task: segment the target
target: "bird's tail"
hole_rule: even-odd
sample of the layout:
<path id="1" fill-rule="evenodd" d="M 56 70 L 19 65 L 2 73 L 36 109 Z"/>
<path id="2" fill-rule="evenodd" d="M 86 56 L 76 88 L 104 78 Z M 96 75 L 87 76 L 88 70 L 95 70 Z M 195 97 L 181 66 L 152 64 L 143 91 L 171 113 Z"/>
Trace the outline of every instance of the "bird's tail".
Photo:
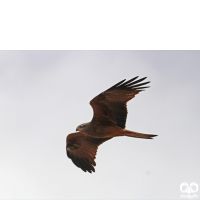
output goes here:
<path id="1" fill-rule="evenodd" d="M 133 137 L 147 139 L 154 139 L 152 138 L 158 135 L 146 134 L 140 133 L 132 131 L 131 131 L 124 129 L 123 128 L 123 132 L 125 136 Z"/>

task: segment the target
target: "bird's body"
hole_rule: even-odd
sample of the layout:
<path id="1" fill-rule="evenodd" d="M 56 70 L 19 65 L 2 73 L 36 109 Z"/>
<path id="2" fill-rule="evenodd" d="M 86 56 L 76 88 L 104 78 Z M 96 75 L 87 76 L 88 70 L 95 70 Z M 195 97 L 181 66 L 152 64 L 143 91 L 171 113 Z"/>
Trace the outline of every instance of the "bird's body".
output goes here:
<path id="1" fill-rule="evenodd" d="M 102 125 L 98 123 L 92 124 L 94 123 L 88 123 L 86 127 L 85 128 L 80 130 L 80 132 L 85 134 L 91 137 L 98 138 L 105 138 L 118 136 L 122 136 L 121 132 L 122 132 L 123 129 L 120 127 L 114 124 L 112 126 L 106 125 Z"/>
<path id="2" fill-rule="evenodd" d="M 67 136 L 67 154 L 69 158 L 71 158 L 75 165 L 85 171 L 91 172 L 96 170 L 92 167 L 96 165 L 94 160 L 98 146 L 104 142 L 114 137 L 119 136 L 127 136 L 147 139 L 151 139 L 157 135 L 144 134 L 132 131 L 126 130 L 125 126 L 127 115 L 127 110 L 126 103 L 142 90 L 148 87 L 140 87 L 150 82 L 139 83 L 146 78 L 135 80 L 139 77 L 136 77 L 126 82 L 121 81 L 104 92 L 103 92 L 90 101 L 90 105 L 91 105 L 94 111 L 94 115 L 92 121 L 79 125 L 76 130 L 80 132 L 72 133 Z"/>

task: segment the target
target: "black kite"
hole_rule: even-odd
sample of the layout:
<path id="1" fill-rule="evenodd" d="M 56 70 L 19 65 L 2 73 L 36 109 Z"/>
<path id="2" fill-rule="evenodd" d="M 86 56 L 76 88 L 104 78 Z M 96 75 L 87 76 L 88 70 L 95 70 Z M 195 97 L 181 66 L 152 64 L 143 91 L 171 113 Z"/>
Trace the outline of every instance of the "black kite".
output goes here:
<path id="1" fill-rule="evenodd" d="M 153 139 L 156 135 L 144 134 L 127 130 L 126 131 L 125 126 L 127 115 L 127 110 L 126 103 L 130 100 L 135 97 L 134 96 L 149 86 L 142 87 L 150 82 L 146 82 L 140 83 L 146 78 L 136 79 L 139 77 L 136 77 L 128 81 L 123 80 L 113 86 L 100 94 L 90 101 L 90 105 L 92 106 L 94 113 L 92 121 L 87 123 L 82 124 L 77 127 L 76 131 L 80 131 L 78 132 L 69 134 L 67 137 L 67 144 L 66 148 L 67 152 L 67 156 L 72 160 L 75 165 L 85 171 L 91 172 L 95 172 L 94 166 L 96 166 L 95 160 L 95 156 L 97 151 L 98 146 L 104 142 L 114 137 L 119 136 L 127 136 L 146 139 Z"/>

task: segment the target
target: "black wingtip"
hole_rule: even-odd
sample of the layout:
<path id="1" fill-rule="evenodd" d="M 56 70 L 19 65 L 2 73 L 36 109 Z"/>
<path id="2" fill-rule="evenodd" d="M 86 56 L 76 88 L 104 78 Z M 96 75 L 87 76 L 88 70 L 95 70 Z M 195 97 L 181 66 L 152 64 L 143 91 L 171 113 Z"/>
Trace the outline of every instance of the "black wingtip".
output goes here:
<path id="1" fill-rule="evenodd" d="M 127 80 L 125 79 L 121 81 L 114 85 L 108 89 L 107 90 L 107 91 L 112 89 L 120 85 L 125 81 Z"/>
<path id="2" fill-rule="evenodd" d="M 127 87 L 128 83 L 129 83 L 137 79 L 139 76 L 137 76 L 133 78 L 124 83 L 124 85 L 126 85 Z"/>
<path id="3" fill-rule="evenodd" d="M 150 81 L 146 82 L 141 83 L 143 82 L 141 81 L 143 81 L 148 77 L 145 77 L 138 79 L 139 76 L 137 76 L 127 81 L 126 80 L 126 79 L 123 80 L 114 85 L 105 91 L 108 91 L 114 89 L 130 89 L 135 90 L 135 89 L 139 90 L 141 88 L 143 89 L 148 87 L 150 86 L 145 87 L 141 87 L 139 86 L 145 85 L 149 83 L 150 83 Z"/>

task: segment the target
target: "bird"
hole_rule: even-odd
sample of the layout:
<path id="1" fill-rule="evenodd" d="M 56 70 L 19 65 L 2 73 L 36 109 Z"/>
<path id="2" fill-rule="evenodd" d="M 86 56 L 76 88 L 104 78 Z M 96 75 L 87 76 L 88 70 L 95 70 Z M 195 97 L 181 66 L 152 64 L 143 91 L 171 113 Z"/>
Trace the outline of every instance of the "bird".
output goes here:
<path id="1" fill-rule="evenodd" d="M 77 167 L 82 169 L 84 172 L 88 172 L 90 173 L 95 172 L 95 168 L 96 164 L 95 159 L 98 146 L 114 137 L 122 136 L 126 136 L 145 139 L 153 139 L 156 135 L 139 133 L 125 129 L 127 116 L 127 102 L 133 98 L 139 93 L 150 86 L 146 86 L 150 81 L 146 82 L 142 82 L 148 77 L 140 78 L 139 80 L 137 76 L 127 81 L 125 79 L 119 82 L 100 94 L 93 98 L 90 102 L 94 113 L 91 122 L 84 123 L 79 125 L 76 129 L 77 132 L 69 134 L 66 139 L 66 151 L 67 155 Z"/>

